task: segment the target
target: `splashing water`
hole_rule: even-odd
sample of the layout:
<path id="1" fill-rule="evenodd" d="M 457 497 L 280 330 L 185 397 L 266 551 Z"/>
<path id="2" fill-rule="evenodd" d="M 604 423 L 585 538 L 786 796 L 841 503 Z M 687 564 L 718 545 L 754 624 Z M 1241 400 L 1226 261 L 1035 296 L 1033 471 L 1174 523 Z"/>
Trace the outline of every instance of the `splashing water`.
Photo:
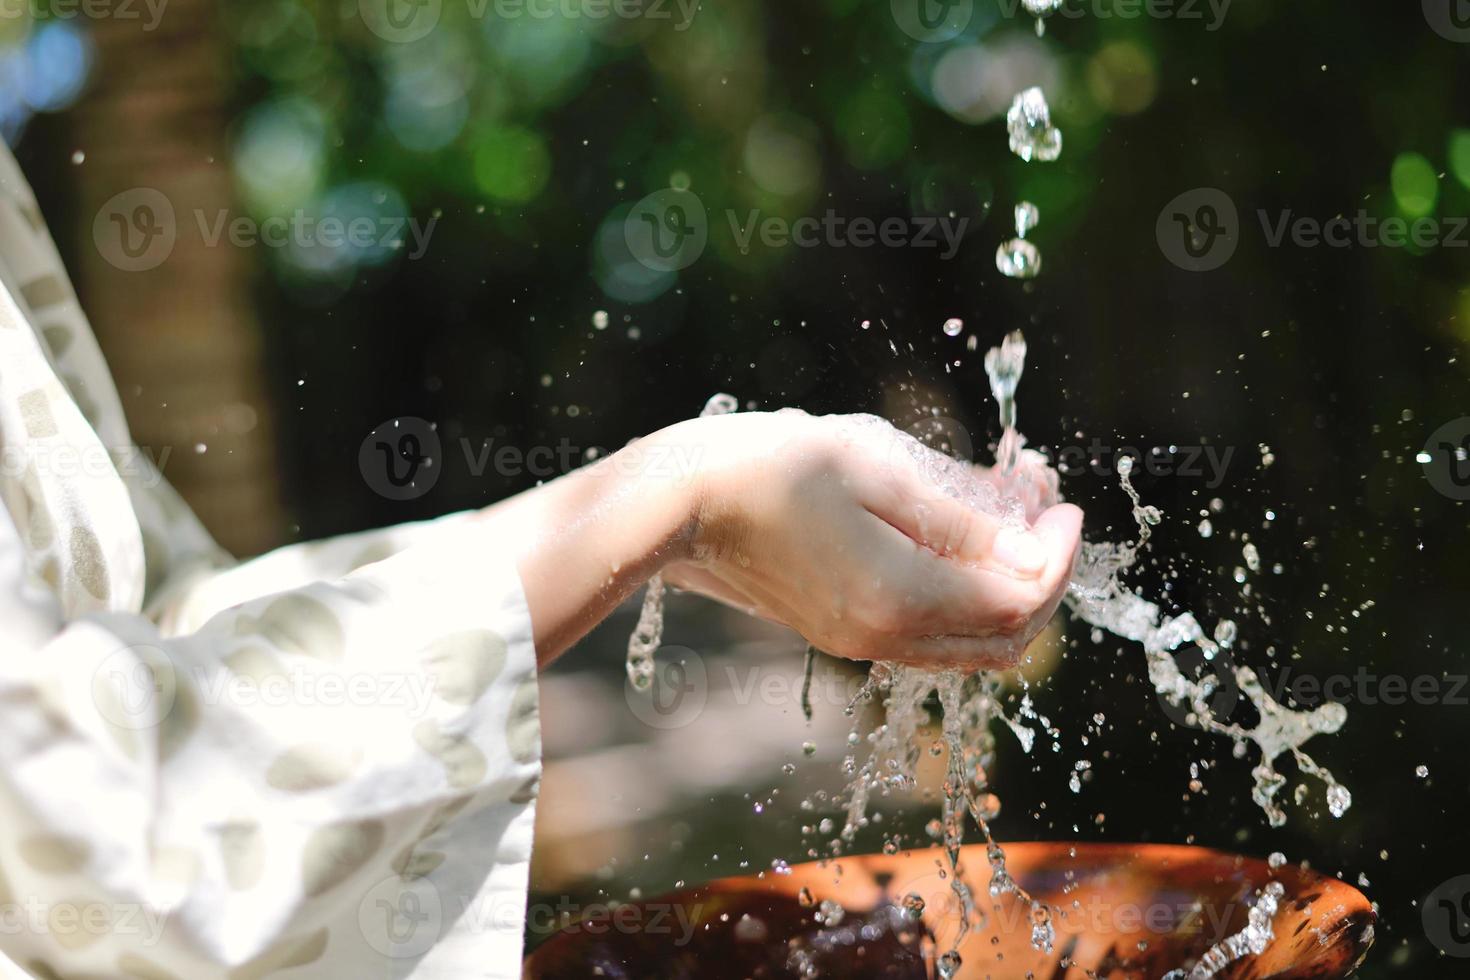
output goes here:
<path id="1" fill-rule="evenodd" d="M 1274 937 L 1273 921 L 1284 893 L 1283 885 L 1272 881 L 1257 893 L 1253 907 L 1249 910 L 1247 924 L 1241 932 L 1232 935 L 1209 949 L 1189 971 L 1175 970 L 1166 974 L 1161 980 L 1210 980 L 1218 975 L 1224 968 L 1248 955 L 1261 955 Z"/>
<path id="2" fill-rule="evenodd" d="M 655 669 L 655 655 L 661 644 L 664 624 L 663 611 L 666 587 L 661 574 L 655 574 L 649 580 L 637 623 L 629 641 L 627 650 L 626 669 L 629 681 L 636 690 L 647 691 L 652 685 Z M 701 417 L 728 414 L 738 411 L 738 402 L 733 395 L 718 393 L 710 398 L 700 413 Z"/>
<path id="3" fill-rule="evenodd" d="M 840 856 L 870 822 L 868 809 L 873 797 L 918 788 L 917 766 L 925 748 L 948 754 L 940 820 L 932 821 L 928 834 L 941 842 L 949 867 L 948 881 L 963 913 L 951 948 L 936 958 L 938 976 L 954 976 L 960 966 L 959 948 L 972 927 L 986 922 L 960 860 L 967 816 L 975 821 L 985 842 L 992 900 L 1010 894 L 1029 907 L 1032 946 L 1050 954 L 1056 941 L 1052 909 L 1032 896 L 1008 874 L 1005 854 L 990 831 L 1001 805 L 990 789 L 988 771 L 995 757 L 997 721 L 1011 730 L 1026 753 L 1031 752 L 1037 733 L 1023 718 L 1054 737 L 1059 733 L 1024 694 L 1015 719 L 1006 715 L 1000 702 L 1001 674 L 989 671 L 931 670 L 880 660 L 846 710 L 854 719 L 847 743 L 854 748 L 864 743 L 859 707 L 879 707 L 883 718 L 865 738 L 870 748 L 860 764 L 855 750 L 844 758 L 846 820 L 838 836 L 829 842 L 830 857 Z M 1215 717 L 1209 702 L 1215 678 L 1194 681 L 1185 676 L 1172 655 L 1190 643 L 1212 660 L 1235 643 L 1235 623 L 1222 619 L 1209 637 L 1190 612 L 1166 618 L 1157 606 L 1125 587 L 1119 579 L 1133 568 L 1162 515 L 1142 502 L 1131 481 L 1133 461 L 1125 456 L 1118 465 L 1119 482 L 1131 501 L 1139 533 L 1136 543 L 1084 543 L 1065 603 L 1082 622 L 1143 646 L 1150 679 L 1161 699 L 1190 706 L 1189 720 L 1202 729 L 1233 739 L 1237 758 L 1245 755 L 1250 742 L 1260 750 L 1252 796 L 1274 827 L 1287 819 L 1276 798 L 1287 781 L 1273 766 L 1278 757 L 1290 751 L 1300 771 L 1324 781 L 1329 813 L 1338 818 L 1352 805 L 1350 792 L 1300 749 L 1314 734 L 1336 732 L 1346 720 L 1346 708 L 1333 703 L 1298 712 L 1273 700 L 1250 667 L 1233 667 L 1233 677 L 1261 716 L 1253 729 Z M 970 467 L 903 435 L 899 437 L 942 492 L 1011 526 L 1025 527 L 1025 505 L 990 482 L 977 480 Z M 985 367 L 1003 428 L 996 462 L 1003 488 L 1020 465 L 1025 440 L 1017 428 L 1016 392 L 1025 367 L 1026 341 L 1018 330 L 987 352 Z M 1173 971 L 1170 980 L 1208 980 L 1239 958 L 1261 952 L 1273 937 L 1271 923 L 1283 891 L 1274 881 L 1258 895 L 1246 929 L 1211 948 L 1189 972 Z M 654 654 L 662 634 L 663 582 L 653 578 L 629 647 L 628 675 L 635 688 L 646 689 L 652 680 Z M 925 734 L 930 718 L 926 702 L 936 693 L 942 712 L 940 743 Z M 724 414 L 738 407 L 729 395 L 716 395 L 701 415 Z M 840 919 L 840 907 L 821 908 L 823 919 Z M 823 819 L 818 830 L 828 834 L 832 823 Z M 1028 452 L 1028 466 L 1041 458 Z"/>
<path id="4" fill-rule="evenodd" d="M 1050 108 L 1040 87 L 1031 87 L 1016 95 L 1007 114 L 1007 125 L 1010 149 L 1024 161 L 1050 162 L 1057 159 L 1062 150 L 1062 132 L 1051 124 Z"/>

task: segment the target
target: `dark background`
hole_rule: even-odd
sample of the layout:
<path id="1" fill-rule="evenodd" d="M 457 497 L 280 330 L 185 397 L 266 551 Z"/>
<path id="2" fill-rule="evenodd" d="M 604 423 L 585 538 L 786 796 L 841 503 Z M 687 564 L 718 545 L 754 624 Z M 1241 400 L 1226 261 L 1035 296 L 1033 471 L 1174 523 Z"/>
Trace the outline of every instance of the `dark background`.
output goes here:
<path id="1" fill-rule="evenodd" d="M 105 312 L 110 294 L 166 289 L 192 273 L 185 250 L 151 272 L 127 275 L 96 261 L 92 204 L 148 180 L 166 141 L 216 131 L 221 153 L 194 158 L 247 216 L 318 207 L 336 189 L 368 182 L 389 209 L 439 219 L 426 255 L 352 256 L 316 272 L 286 251 L 255 247 L 198 261 L 235 263 L 252 358 L 166 363 L 136 397 L 156 445 L 205 439 L 154 395 L 229 371 L 255 380 L 271 503 L 243 551 L 483 505 L 536 482 L 531 473 L 473 475 L 450 454 L 435 490 L 407 504 L 376 496 L 356 467 L 361 440 L 387 418 L 423 416 L 446 437 L 514 446 L 609 447 L 695 413 L 715 390 L 765 408 L 876 412 L 907 426 L 931 408 L 962 423 L 985 460 L 998 431 L 980 360 L 1007 330 L 1024 328 L 1031 351 L 1020 400 L 1021 425 L 1034 446 L 1131 448 L 1212 446 L 1233 453 L 1222 485 L 1175 471 L 1140 474 L 1138 489 L 1165 514 L 1140 584 L 1166 604 L 1239 621 L 1239 658 L 1269 675 L 1448 677 L 1435 704 L 1350 703 L 1347 729 L 1307 747 L 1353 791 L 1356 805 L 1339 821 L 1324 814 L 1319 789 L 1275 831 L 1249 800 L 1249 761 L 1231 759 L 1228 744 L 1170 726 L 1145 680 L 1142 652 L 1071 629 L 1063 661 L 1046 672 L 1034 700 L 1063 730 L 1063 752 L 1022 755 L 1005 735 L 995 780 L 1007 807 L 996 829 L 1003 838 L 1192 842 L 1260 855 L 1276 851 L 1365 886 L 1383 916 L 1364 976 L 1461 976 L 1464 968 L 1427 942 L 1419 905 L 1439 882 L 1467 873 L 1470 693 L 1452 681 L 1467 674 L 1467 508 L 1433 489 L 1415 458 L 1436 428 L 1469 414 L 1470 232 L 1454 248 L 1270 247 L 1256 214 L 1418 216 L 1416 172 L 1431 171 L 1429 212 L 1449 232 L 1470 210 L 1470 46 L 1439 35 L 1418 4 L 1235 1 L 1218 29 L 1181 17 L 1053 17 L 1045 37 L 982 0 L 962 35 L 922 44 L 898 30 L 886 2 L 708 2 L 685 32 L 666 23 L 496 22 L 452 14 L 423 41 L 398 46 L 371 34 L 348 6 L 288 0 L 178 3 L 156 36 L 72 20 L 87 54 L 85 84 L 34 117 L 10 97 L 5 124 L 115 364 L 133 362 L 147 326 Z M 537 894 L 622 897 L 801 857 L 796 788 L 755 817 L 801 736 L 757 770 L 727 776 L 692 747 L 685 767 L 642 773 L 656 783 L 600 802 L 628 816 L 616 834 L 548 830 L 539 840 Z M 554 776 L 563 759 L 650 739 L 619 697 L 626 611 L 556 666 L 543 697 L 550 765 L 542 812 L 577 809 L 595 788 Z M 970 221 L 962 250 L 951 260 L 918 248 L 734 248 L 723 214 L 755 208 L 784 217 L 952 215 Z M 636 200 L 685 181 L 710 212 L 710 247 L 688 270 L 657 276 L 619 253 L 623 219 Z M 109 87 L 174 58 L 194 59 L 220 96 L 165 128 L 131 125 L 117 143 L 99 138 L 98 104 L 122 105 Z M 1240 209 L 1239 250 L 1221 269 L 1195 274 L 1172 265 L 1154 234 L 1161 208 L 1199 186 L 1223 189 Z M 972 85 L 973 113 L 934 88 L 979 66 L 997 73 L 1000 109 L 1019 88 L 1042 81 L 1066 143 L 1058 162 L 1025 164 L 1009 153 L 994 98 Z M 673 601 L 668 640 L 712 657 L 758 640 L 781 671 L 796 671 L 799 645 L 685 598 Z M 1125 498 L 1103 466 L 1068 475 L 1063 490 L 1088 513 L 1088 537 L 1117 540 L 1133 532 Z M 997 274 L 993 256 L 1020 198 L 1038 204 L 1044 272 L 1025 285 Z M 169 473 L 193 500 L 209 499 L 211 453 Z M 239 502 L 217 497 L 202 510 L 228 542 Z M 1260 548 L 1263 570 L 1234 582 L 1244 533 Z M 577 697 L 620 715 L 590 736 Z M 791 705 L 729 716 L 735 737 Z M 1203 796 L 1187 792 L 1190 762 L 1215 762 Z M 893 819 L 917 831 L 934 807 L 910 802 Z M 34 41 L 46 20 L 8 32 L 12 55 Z M 1094 763 L 1081 795 L 1066 789 L 1074 759 Z M 180 212 L 202 204 L 184 182 L 169 192 Z M 1085 751 L 1077 741 L 1095 712 L 1108 721 Z M 143 96 L 167 103 L 174 89 L 156 75 Z M 798 778 L 835 787 L 835 764 Z M 964 338 L 940 332 L 949 316 L 965 319 Z M 1215 497 L 1211 538 L 1196 530 Z"/>

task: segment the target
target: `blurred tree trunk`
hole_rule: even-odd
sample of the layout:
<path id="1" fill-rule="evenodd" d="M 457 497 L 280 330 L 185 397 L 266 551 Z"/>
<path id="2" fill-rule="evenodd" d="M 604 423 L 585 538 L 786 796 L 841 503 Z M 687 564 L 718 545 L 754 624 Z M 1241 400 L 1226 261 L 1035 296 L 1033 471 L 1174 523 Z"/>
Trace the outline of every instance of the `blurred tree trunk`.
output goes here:
<path id="1" fill-rule="evenodd" d="M 92 21 L 98 56 L 92 88 L 74 111 L 76 147 L 86 152 L 85 164 L 77 169 L 78 288 L 118 383 L 136 443 L 157 453 L 170 448 L 165 474 L 222 544 L 236 554 L 252 554 L 280 543 L 284 535 L 270 414 L 262 372 L 262 341 L 249 298 L 250 257 L 223 238 L 210 247 L 199 232 L 195 212 L 212 217 L 232 206 L 232 184 L 225 134 L 228 112 L 228 54 L 212 0 L 170 0 L 154 30 L 144 30 L 141 21 L 105 18 Z M 106 260 L 93 245 L 92 222 L 99 209 L 114 195 L 139 186 L 160 190 L 173 204 L 179 232 L 173 252 L 160 266 L 146 271 L 123 271 Z"/>

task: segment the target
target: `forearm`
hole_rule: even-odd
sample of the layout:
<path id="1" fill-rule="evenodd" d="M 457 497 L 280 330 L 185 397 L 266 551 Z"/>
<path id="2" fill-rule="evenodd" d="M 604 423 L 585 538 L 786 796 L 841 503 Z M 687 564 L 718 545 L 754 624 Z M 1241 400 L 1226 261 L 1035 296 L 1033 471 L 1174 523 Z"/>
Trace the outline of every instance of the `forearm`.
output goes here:
<path id="1" fill-rule="evenodd" d="M 702 453 L 687 426 L 676 426 L 647 437 L 600 462 L 487 508 L 480 517 L 517 550 L 519 569 L 532 620 L 538 661 L 544 667 L 589 631 L 630 594 L 667 564 L 688 557 L 695 528 L 699 485 L 696 474 Z"/>

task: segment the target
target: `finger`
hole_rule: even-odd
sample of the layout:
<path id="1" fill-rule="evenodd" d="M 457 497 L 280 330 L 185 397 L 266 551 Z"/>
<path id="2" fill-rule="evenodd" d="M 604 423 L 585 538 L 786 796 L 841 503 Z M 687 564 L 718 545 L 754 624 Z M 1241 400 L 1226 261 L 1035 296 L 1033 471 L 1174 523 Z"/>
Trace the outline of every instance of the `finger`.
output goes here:
<path id="1" fill-rule="evenodd" d="M 1033 578 L 1017 577 L 1010 570 L 992 563 L 970 564 L 943 559 L 916 549 L 914 578 L 927 583 L 925 588 L 914 587 L 915 593 L 929 597 L 923 616 L 928 625 L 921 633 L 980 637 L 1022 635 L 1039 630 L 1055 611 L 1064 595 L 1080 545 L 1081 511 L 1072 505 L 1059 505 L 1041 514 L 1036 527 L 1024 534 L 1031 539 L 1030 545 L 1043 555 L 1041 571 Z"/>
<path id="2" fill-rule="evenodd" d="M 867 510 L 901 532 L 907 537 L 938 555 L 977 562 L 990 554 L 1001 525 L 999 519 L 947 496 L 904 463 L 895 462 L 872 474 L 859 489 L 859 500 Z"/>

